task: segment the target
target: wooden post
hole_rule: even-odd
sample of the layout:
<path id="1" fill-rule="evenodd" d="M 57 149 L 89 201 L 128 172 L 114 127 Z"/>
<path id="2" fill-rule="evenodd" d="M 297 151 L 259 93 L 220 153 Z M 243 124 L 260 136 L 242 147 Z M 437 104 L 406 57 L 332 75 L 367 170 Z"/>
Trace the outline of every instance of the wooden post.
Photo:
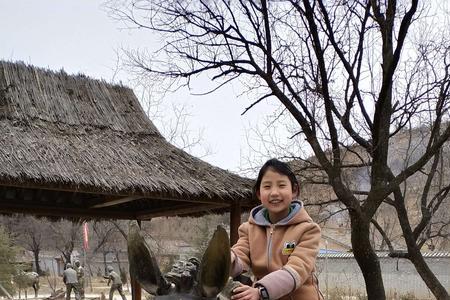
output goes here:
<path id="1" fill-rule="evenodd" d="M 141 300 L 142 298 L 142 292 L 140 284 L 135 280 L 135 278 L 130 276 L 131 286 L 132 300 Z"/>
<path id="2" fill-rule="evenodd" d="M 133 276 L 130 276 L 132 296 L 132 300 L 141 300 L 142 298 L 142 289 L 140 285 Z M 138 218 L 137 222 L 140 230 L 142 228 L 141 225 L 141 220 L 139 219 Z"/>
<path id="3" fill-rule="evenodd" d="M 230 241 L 231 245 L 233 245 L 237 242 L 238 238 L 238 229 L 241 223 L 241 207 L 239 202 L 237 201 L 233 201 L 231 205 L 230 216 Z"/>

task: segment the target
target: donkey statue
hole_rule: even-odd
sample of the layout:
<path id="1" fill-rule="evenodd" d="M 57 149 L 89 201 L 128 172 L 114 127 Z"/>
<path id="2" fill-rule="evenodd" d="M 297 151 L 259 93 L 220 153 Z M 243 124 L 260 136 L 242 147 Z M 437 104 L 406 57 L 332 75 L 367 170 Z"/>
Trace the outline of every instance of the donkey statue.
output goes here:
<path id="1" fill-rule="evenodd" d="M 16 275 L 15 273 L 13 280 L 13 281 L 16 285 L 18 289 L 19 295 L 19 300 L 21 297 L 21 290 L 24 290 L 25 298 L 26 300 L 27 298 L 27 289 L 31 287 L 34 289 L 36 299 L 38 297 L 39 285 L 39 277 L 38 273 L 34 272 L 26 272 L 22 270 L 18 270 Z"/>
<path id="2" fill-rule="evenodd" d="M 209 298 L 229 299 L 233 288 L 240 284 L 232 280 L 229 276 L 231 263 L 230 252 L 230 242 L 227 233 L 223 227 L 218 226 L 209 242 L 208 246 L 200 262 L 197 258 L 192 258 L 185 262 L 179 262 L 173 266 L 171 271 L 166 274 L 162 274 L 158 265 L 154 254 L 140 233 L 137 223 L 133 222 L 129 226 L 128 245 L 128 252 L 130 269 L 130 273 L 140 284 L 142 288 L 158 300 L 199 300 Z"/>

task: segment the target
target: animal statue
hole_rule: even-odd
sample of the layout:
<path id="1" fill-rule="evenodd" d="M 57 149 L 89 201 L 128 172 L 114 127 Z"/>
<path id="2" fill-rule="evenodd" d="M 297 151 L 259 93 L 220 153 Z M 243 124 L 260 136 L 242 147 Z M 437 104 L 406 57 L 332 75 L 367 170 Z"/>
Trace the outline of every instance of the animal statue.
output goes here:
<path id="1" fill-rule="evenodd" d="M 208 246 L 203 255 L 200 261 L 196 258 L 192 258 L 187 261 L 180 261 L 173 265 L 172 269 L 166 274 L 162 274 L 158 265 L 154 254 L 140 233 L 140 230 L 136 222 L 132 222 L 129 227 L 128 244 L 128 252 L 130 269 L 130 273 L 146 292 L 155 296 L 155 300 L 199 300 L 209 298 L 229 299 L 233 288 L 239 284 L 228 277 L 231 265 L 230 250 L 230 242 L 227 233 L 223 227 L 218 226 L 209 242 Z"/>
<path id="2" fill-rule="evenodd" d="M 27 289 L 31 287 L 34 289 L 36 299 L 38 297 L 39 285 L 39 277 L 38 273 L 34 272 L 26 272 L 22 270 L 19 270 L 16 275 L 14 275 L 13 281 L 16 285 L 18 289 L 19 293 L 19 300 L 21 297 L 21 291 L 24 290 L 25 295 L 25 299 L 27 299 Z"/>

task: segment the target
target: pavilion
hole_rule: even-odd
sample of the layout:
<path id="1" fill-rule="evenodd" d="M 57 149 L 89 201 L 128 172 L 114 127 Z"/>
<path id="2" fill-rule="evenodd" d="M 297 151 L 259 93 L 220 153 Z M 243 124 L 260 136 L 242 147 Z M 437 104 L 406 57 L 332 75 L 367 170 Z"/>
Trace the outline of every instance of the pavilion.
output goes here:
<path id="1" fill-rule="evenodd" d="M 230 230 L 231 240 L 236 242 L 241 210 L 247 210 L 256 204 L 251 195 L 252 180 L 237 175 L 209 164 L 168 143 L 146 115 L 132 90 L 120 85 L 114 85 L 82 75 L 68 75 L 63 71 L 55 72 L 20 63 L 0 61 L 0 213 L 20 213 L 72 219 L 127 219 L 146 220 L 161 216 L 200 216 L 205 214 L 230 212 Z"/>

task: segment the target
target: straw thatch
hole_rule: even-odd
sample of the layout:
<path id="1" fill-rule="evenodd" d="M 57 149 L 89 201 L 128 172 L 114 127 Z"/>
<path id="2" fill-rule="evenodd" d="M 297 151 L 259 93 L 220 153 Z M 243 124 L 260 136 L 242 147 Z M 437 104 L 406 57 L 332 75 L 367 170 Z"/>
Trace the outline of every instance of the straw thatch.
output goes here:
<path id="1" fill-rule="evenodd" d="M 190 155 L 168 143 L 161 135 L 145 114 L 131 89 L 88 78 L 84 75 L 70 76 L 62 71 L 57 73 L 18 63 L 0 61 L 0 212 L 24 212 L 51 214 L 71 214 L 125 218 L 145 218 L 168 214 L 177 215 L 226 211 L 233 201 L 239 201 L 244 208 L 252 206 L 251 195 L 251 181 L 211 165 Z"/>

